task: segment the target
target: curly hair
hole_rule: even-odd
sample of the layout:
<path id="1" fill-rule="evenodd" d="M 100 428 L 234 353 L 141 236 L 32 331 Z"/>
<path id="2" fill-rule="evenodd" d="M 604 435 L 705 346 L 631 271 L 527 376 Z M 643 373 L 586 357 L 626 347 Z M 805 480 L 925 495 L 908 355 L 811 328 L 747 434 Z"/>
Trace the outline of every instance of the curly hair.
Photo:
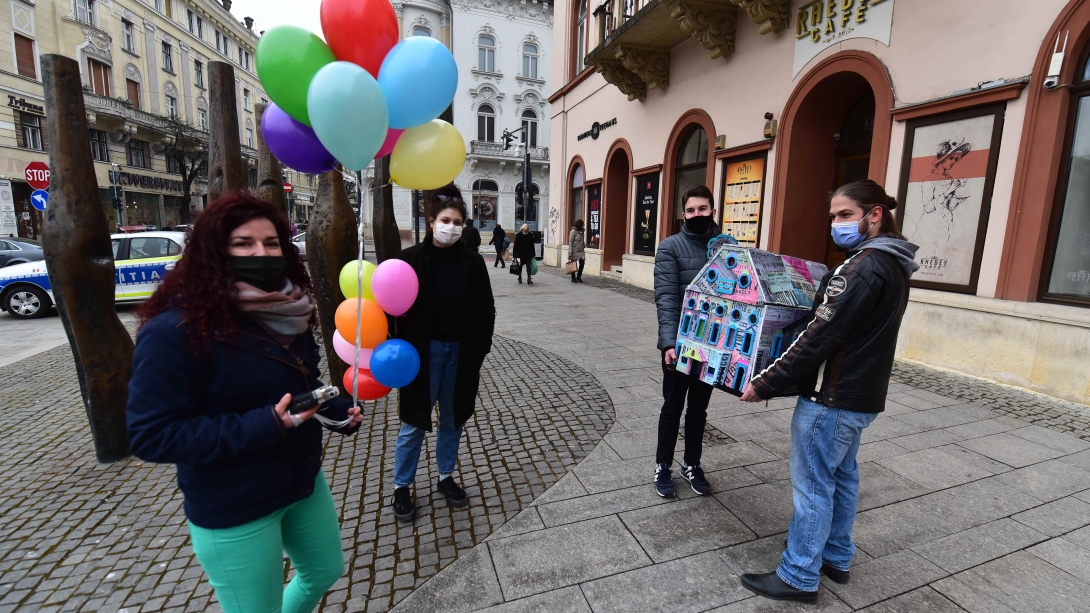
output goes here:
<path id="1" fill-rule="evenodd" d="M 151 297 L 138 310 L 140 325 L 169 310 L 179 308 L 184 311 L 189 344 L 199 354 L 209 347 L 214 333 L 220 331 L 233 338 L 238 332 L 236 317 L 238 312 L 233 293 L 235 279 L 228 248 L 230 236 L 234 229 L 252 220 L 260 218 L 268 219 L 275 227 L 286 262 L 285 276 L 305 292 L 310 292 L 311 286 L 309 275 L 299 256 L 299 249 L 291 242 L 290 229 L 285 215 L 272 204 L 240 190 L 223 196 L 214 201 L 200 214 L 189 234 L 182 258 Z"/>

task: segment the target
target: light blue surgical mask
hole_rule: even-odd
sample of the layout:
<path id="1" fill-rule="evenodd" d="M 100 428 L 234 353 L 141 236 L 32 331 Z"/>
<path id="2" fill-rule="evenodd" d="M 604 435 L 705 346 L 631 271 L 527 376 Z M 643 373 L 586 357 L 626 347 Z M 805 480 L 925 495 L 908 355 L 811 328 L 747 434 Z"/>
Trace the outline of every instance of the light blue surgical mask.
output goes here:
<path id="1" fill-rule="evenodd" d="M 858 227 L 861 220 L 832 223 L 831 234 L 835 244 L 844 249 L 851 250 L 866 239 L 866 234 L 859 232 Z"/>

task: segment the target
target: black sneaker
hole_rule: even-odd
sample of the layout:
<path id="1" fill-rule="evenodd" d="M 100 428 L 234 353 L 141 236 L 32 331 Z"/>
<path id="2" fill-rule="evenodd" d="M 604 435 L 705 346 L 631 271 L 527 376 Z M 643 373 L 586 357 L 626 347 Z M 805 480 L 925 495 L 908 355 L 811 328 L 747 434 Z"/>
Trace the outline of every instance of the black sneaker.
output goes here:
<path id="1" fill-rule="evenodd" d="M 392 506 L 397 520 L 405 522 L 413 520 L 415 513 L 414 501 L 410 491 L 410 487 L 397 487 L 394 493 Z"/>
<path id="2" fill-rule="evenodd" d="M 699 466 L 687 466 L 682 463 L 681 474 L 689 483 L 693 491 L 697 494 L 703 496 L 711 493 L 711 488 L 710 484 L 706 479 L 702 470 Z"/>
<path id="3" fill-rule="evenodd" d="M 675 497 L 675 490 L 672 478 L 671 471 L 667 465 L 659 463 L 656 467 L 656 492 L 660 497 L 671 498 Z"/>
<path id="4" fill-rule="evenodd" d="M 468 497 L 465 491 L 454 481 L 453 477 L 448 477 L 438 482 L 438 491 L 445 496 L 454 508 L 462 508 L 468 504 Z"/>

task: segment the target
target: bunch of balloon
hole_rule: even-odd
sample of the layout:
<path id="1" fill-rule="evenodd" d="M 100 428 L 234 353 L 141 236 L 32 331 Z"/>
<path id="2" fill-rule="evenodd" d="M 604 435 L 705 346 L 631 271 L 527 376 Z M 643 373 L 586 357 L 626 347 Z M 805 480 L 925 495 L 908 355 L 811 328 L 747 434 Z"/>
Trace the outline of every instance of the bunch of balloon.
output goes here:
<path id="1" fill-rule="evenodd" d="M 333 169 L 338 162 L 351 171 L 361 171 L 376 157 L 391 155 L 391 179 L 404 188 L 423 190 L 435 189 L 452 182 L 463 168 L 466 155 L 464 139 L 454 126 L 437 118 L 453 101 L 458 79 L 457 66 L 449 50 L 437 38 L 412 37 L 399 41 L 398 19 L 390 0 L 322 0 L 321 21 L 325 41 L 313 33 L 295 26 L 279 26 L 263 34 L 255 55 L 257 71 L 263 87 L 272 100 L 263 118 L 262 133 L 272 153 L 284 164 L 302 173 L 315 174 Z"/>
<path id="2" fill-rule="evenodd" d="M 406 313 L 416 300 L 419 290 L 419 282 L 414 270 L 406 262 L 394 259 L 386 261 L 377 266 L 365 261 L 361 265 L 354 261 L 345 265 L 340 274 L 339 281 L 342 292 L 347 298 L 338 308 L 335 316 L 337 330 L 334 335 L 333 342 L 337 355 L 350 366 L 343 379 L 344 387 L 362 400 L 376 400 L 385 396 L 394 388 L 404 387 L 416 378 L 420 369 L 419 353 L 407 341 L 396 339 L 387 340 L 389 333 L 386 315 L 398 317 Z"/>

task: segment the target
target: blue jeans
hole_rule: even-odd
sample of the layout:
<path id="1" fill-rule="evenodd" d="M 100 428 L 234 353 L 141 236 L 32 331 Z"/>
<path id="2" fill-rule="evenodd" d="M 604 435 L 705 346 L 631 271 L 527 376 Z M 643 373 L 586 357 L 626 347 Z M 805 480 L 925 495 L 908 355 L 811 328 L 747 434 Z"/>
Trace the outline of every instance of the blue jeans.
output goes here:
<path id="1" fill-rule="evenodd" d="M 793 414 L 790 465 L 793 493 L 794 511 L 789 527 L 788 544 L 776 574 L 792 587 L 807 591 L 818 591 L 820 567 L 823 561 L 840 570 L 848 570 L 855 551 L 851 536 L 858 503 L 859 471 L 856 458 L 863 429 L 876 419 L 877 414 L 855 412 L 831 407 L 800 397 Z"/>
<path id="2" fill-rule="evenodd" d="M 436 448 L 437 471 L 444 474 L 452 473 L 456 465 L 462 430 L 454 427 L 454 391 L 459 355 L 459 343 L 431 340 L 429 364 L 431 406 L 439 402 L 439 421 Z M 410 486 L 414 483 L 423 441 L 427 431 L 403 422 L 397 440 L 395 454 L 394 482 L 396 487 Z"/>

